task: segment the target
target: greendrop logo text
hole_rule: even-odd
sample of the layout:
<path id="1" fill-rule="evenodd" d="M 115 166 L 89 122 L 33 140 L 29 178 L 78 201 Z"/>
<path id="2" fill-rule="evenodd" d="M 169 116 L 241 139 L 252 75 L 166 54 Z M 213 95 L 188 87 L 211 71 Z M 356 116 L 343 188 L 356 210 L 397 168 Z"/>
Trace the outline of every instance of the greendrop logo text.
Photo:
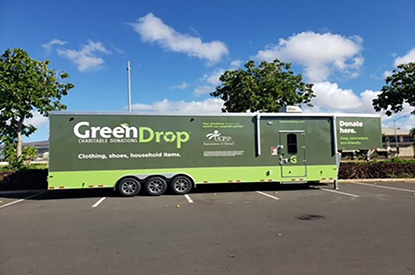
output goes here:
<path id="1" fill-rule="evenodd" d="M 138 127 L 130 126 L 126 123 L 121 124 L 113 128 L 106 126 L 102 127 L 98 126 L 90 126 L 89 122 L 83 121 L 76 124 L 73 129 L 73 133 L 79 138 L 78 143 L 147 143 L 154 142 L 159 143 L 163 142 L 170 143 L 175 143 L 177 148 L 181 148 L 183 143 L 190 141 L 190 133 L 185 131 L 156 131 L 149 127 Z"/>

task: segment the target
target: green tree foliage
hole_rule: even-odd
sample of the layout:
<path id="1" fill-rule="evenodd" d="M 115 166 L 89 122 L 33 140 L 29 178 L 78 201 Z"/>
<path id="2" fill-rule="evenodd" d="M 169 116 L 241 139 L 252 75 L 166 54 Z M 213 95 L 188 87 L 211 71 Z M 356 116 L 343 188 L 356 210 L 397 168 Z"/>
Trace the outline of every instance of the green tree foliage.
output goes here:
<path id="1" fill-rule="evenodd" d="M 37 159 L 38 156 L 38 152 L 37 148 L 29 146 L 30 147 L 24 147 L 23 149 L 23 153 L 25 160 L 29 162 L 29 163 L 34 160 Z"/>
<path id="2" fill-rule="evenodd" d="M 3 151 L 5 159 L 8 163 L 8 169 L 15 170 L 20 170 L 24 168 L 26 163 L 27 164 L 31 164 L 29 163 L 34 160 L 38 157 L 38 152 L 37 148 L 33 147 L 25 147 L 22 149 L 22 153 L 20 157 L 17 157 L 17 144 L 15 143 L 11 143 L 6 141 L 4 151 Z"/>
<path id="3" fill-rule="evenodd" d="M 283 106 L 305 104 L 312 108 L 311 99 L 315 97 L 311 84 L 303 83 L 301 74 L 295 76 L 290 63 L 284 63 L 278 60 L 271 62 L 262 62 L 258 67 L 253 60 L 246 62 L 243 69 L 228 71 L 221 75 L 220 80 L 222 84 L 216 88 L 216 90 L 209 95 L 220 98 L 225 101 L 222 112 L 244 112 L 249 111 L 254 112 L 258 111 L 263 112 L 278 112 Z"/>
<path id="4" fill-rule="evenodd" d="M 379 94 L 377 98 L 373 100 L 373 106 L 376 111 L 386 110 L 386 114 L 389 116 L 394 112 L 396 113 L 402 111 L 404 107 L 404 103 L 408 103 L 410 106 L 415 107 L 415 63 L 411 62 L 412 63 L 398 65 L 397 71 L 395 69 L 392 74 L 385 79 L 386 83 L 381 90 L 381 94 Z M 415 110 L 410 113 L 415 115 Z"/>
<path id="5" fill-rule="evenodd" d="M 60 102 L 62 96 L 67 95 L 68 91 L 75 86 L 68 82 L 62 82 L 70 76 L 64 72 L 57 73 L 54 69 L 48 69 L 49 61 L 38 61 L 31 58 L 25 50 L 17 49 L 7 49 L 0 58 L 0 135 L 3 141 L 8 140 L 8 143 L 17 143 L 16 154 L 17 160 L 20 160 L 22 155 L 22 135 L 28 136 L 36 130 L 34 126 L 26 123 L 27 119 L 33 117 L 33 112 L 37 110 L 41 114 L 47 116 L 50 111 L 64 109 L 67 107 Z"/>

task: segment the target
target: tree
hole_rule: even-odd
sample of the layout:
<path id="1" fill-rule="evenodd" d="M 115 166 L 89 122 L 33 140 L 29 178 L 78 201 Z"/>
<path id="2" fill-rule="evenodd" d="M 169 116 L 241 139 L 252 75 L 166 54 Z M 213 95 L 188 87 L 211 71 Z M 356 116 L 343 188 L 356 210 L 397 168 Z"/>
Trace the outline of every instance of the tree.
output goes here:
<path id="1" fill-rule="evenodd" d="M 18 158 L 16 153 L 17 145 L 16 143 L 10 143 L 6 141 L 5 146 L 3 151 L 5 159 L 8 163 L 8 168 L 14 170 L 14 169 L 19 170 L 23 169 L 25 167 L 25 163 L 30 164 L 32 160 L 35 160 L 38 156 L 38 152 L 37 148 L 33 147 L 24 147 L 22 150 L 22 155 Z"/>
<path id="2" fill-rule="evenodd" d="M 393 112 L 397 113 L 403 110 L 404 103 L 408 103 L 410 106 L 415 107 L 415 63 L 412 62 L 410 63 L 398 65 L 397 70 L 394 70 L 392 74 L 385 79 L 386 83 L 381 90 L 381 94 L 377 95 L 379 96 L 373 100 L 373 106 L 376 111 L 386 110 L 386 113 L 389 117 Z M 415 116 L 415 109 L 410 113 Z"/>
<path id="3" fill-rule="evenodd" d="M 22 154 L 25 158 L 25 159 L 30 165 L 30 162 L 37 159 L 38 157 L 38 149 L 36 147 L 32 147 L 30 146 L 28 147 L 24 147 L 23 150 Z"/>
<path id="4" fill-rule="evenodd" d="M 215 91 L 210 94 L 211 96 L 218 97 L 225 101 L 222 112 L 244 112 L 249 111 L 254 112 L 258 111 L 263 112 L 278 112 L 283 106 L 305 104 L 312 108 L 311 99 L 315 96 L 312 89 L 312 84 L 303 83 L 301 74 L 295 76 L 290 63 L 284 63 L 278 60 L 271 62 L 262 61 L 258 68 L 254 61 L 250 60 L 244 65 L 245 69 L 234 70 L 225 72 L 220 76 L 221 85 L 217 87 Z"/>
<path id="5" fill-rule="evenodd" d="M 70 76 L 64 72 L 57 74 L 54 69 L 48 69 L 49 61 L 38 61 L 31 58 L 25 50 L 17 49 L 7 49 L 0 58 L 0 136 L 5 137 L 1 140 L 8 140 L 8 142 L 17 144 L 16 153 L 17 160 L 20 160 L 22 156 L 22 135 L 28 136 L 36 130 L 34 126 L 26 123 L 26 120 L 33 117 L 33 112 L 37 111 L 42 115 L 47 116 L 50 111 L 57 110 L 66 109 L 66 106 L 59 102 L 63 95 L 67 95 L 68 91 L 75 86 L 68 82 L 64 83 L 62 82 Z"/>

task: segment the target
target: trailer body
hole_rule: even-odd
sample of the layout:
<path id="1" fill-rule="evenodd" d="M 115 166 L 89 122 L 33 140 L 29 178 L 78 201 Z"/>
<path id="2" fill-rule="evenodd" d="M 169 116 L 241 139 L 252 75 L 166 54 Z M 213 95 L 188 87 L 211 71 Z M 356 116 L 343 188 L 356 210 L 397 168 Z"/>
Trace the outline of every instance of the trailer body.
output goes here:
<path id="1" fill-rule="evenodd" d="M 216 183 L 263 182 L 295 183 L 338 179 L 338 150 L 368 150 L 381 147 L 381 134 L 380 117 L 375 115 L 285 113 L 265 114 L 181 115 L 142 115 L 130 113 L 86 113 L 52 112 L 50 116 L 50 157 L 48 183 L 50 189 L 115 188 L 126 178 L 144 183 L 155 176 L 165 184 L 179 177 L 186 178 L 192 185 Z"/>

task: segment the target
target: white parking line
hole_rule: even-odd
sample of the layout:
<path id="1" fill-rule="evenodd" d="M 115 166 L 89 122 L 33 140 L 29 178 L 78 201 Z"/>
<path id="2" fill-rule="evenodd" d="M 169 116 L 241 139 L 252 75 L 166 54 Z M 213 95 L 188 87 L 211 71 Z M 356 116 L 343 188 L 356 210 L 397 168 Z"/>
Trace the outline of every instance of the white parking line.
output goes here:
<path id="1" fill-rule="evenodd" d="M 187 200 L 189 203 L 193 203 L 193 201 L 188 194 L 185 194 L 184 196 Z"/>
<path id="2" fill-rule="evenodd" d="M 362 183 L 358 183 L 354 182 L 353 184 L 363 185 L 368 186 L 381 188 L 395 190 L 399 191 L 410 192 L 414 193 L 415 191 L 415 190 L 406 189 L 393 187 L 384 186 L 372 184 Z"/>
<path id="3" fill-rule="evenodd" d="M 324 191 L 331 192 L 344 195 L 353 197 L 357 198 L 360 196 L 358 195 L 357 195 L 349 193 L 342 192 L 334 190 L 323 188 L 317 188 Z"/>
<path id="4" fill-rule="evenodd" d="M 92 208 L 96 208 L 97 207 L 107 198 L 105 197 L 103 197 L 95 203 L 92 207 Z"/>
<path id="5" fill-rule="evenodd" d="M 22 202 L 26 200 L 37 196 L 44 193 L 45 191 L 38 193 L 34 195 L 29 196 L 22 199 L 17 200 L 6 204 L 1 206 L 0 205 L 0 209 L 9 206 Z"/>
<path id="6" fill-rule="evenodd" d="M 260 191 L 255 191 L 256 193 L 266 196 L 275 200 L 279 200 L 279 198 L 268 194 Z"/>

